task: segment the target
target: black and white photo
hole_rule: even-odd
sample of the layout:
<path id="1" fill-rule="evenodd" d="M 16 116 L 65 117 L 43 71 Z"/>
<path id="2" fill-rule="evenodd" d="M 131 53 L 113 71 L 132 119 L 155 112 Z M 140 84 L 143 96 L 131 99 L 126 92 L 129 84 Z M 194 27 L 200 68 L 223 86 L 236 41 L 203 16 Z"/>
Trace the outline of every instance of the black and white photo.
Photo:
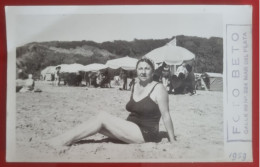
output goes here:
<path id="1" fill-rule="evenodd" d="M 252 78 L 250 74 L 252 66 L 252 53 L 251 8 L 247 6 L 176 6 L 172 5 L 160 6 L 125 6 L 6 6 L 6 15 L 8 56 L 7 82 L 7 162 L 227 162 L 231 161 L 246 162 L 252 161 L 252 107 L 250 101 L 252 95 L 251 88 Z"/>

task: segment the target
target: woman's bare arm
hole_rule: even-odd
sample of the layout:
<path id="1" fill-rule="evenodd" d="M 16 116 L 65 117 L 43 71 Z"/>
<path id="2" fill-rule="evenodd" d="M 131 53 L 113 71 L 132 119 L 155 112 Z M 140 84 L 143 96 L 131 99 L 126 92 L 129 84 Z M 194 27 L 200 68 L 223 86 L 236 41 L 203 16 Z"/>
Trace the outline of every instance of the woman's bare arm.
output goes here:
<path id="1" fill-rule="evenodd" d="M 155 99 L 159 107 L 162 117 L 163 121 L 169 137 L 170 141 L 171 142 L 172 142 L 177 139 L 174 133 L 174 128 L 173 124 L 169 111 L 169 99 L 168 94 L 165 88 L 162 84 L 158 84 L 160 85 L 156 86 L 156 92 L 155 90 L 156 95 L 156 99 Z"/>

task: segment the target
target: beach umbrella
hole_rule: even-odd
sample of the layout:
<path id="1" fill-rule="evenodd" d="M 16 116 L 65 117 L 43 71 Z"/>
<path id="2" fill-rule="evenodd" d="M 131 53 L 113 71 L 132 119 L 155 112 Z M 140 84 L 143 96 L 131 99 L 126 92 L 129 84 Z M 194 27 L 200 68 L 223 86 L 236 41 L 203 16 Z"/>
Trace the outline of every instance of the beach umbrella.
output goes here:
<path id="1" fill-rule="evenodd" d="M 109 60 L 107 61 L 106 66 L 110 68 L 115 69 L 121 68 L 125 70 L 135 70 L 137 61 L 139 60 L 134 58 L 132 58 L 127 56 L 125 57 Z"/>
<path id="2" fill-rule="evenodd" d="M 92 63 L 94 64 L 91 64 L 84 66 L 84 70 L 85 72 L 94 71 L 98 71 L 104 69 L 108 68 L 107 67 L 106 65 L 97 63 Z"/>
<path id="3" fill-rule="evenodd" d="M 75 73 L 80 71 L 84 71 L 84 65 L 75 63 L 73 64 L 64 64 L 56 66 L 56 67 L 60 66 L 61 67 L 60 72 L 71 73 Z"/>
<path id="4" fill-rule="evenodd" d="M 164 62 L 169 65 L 179 65 L 183 63 L 183 61 L 190 60 L 195 58 L 195 55 L 191 52 L 188 50 L 182 47 L 178 46 L 176 46 L 176 37 L 175 39 L 171 41 L 164 46 L 157 48 L 146 54 L 145 57 L 152 59 L 155 63 L 160 63 Z"/>

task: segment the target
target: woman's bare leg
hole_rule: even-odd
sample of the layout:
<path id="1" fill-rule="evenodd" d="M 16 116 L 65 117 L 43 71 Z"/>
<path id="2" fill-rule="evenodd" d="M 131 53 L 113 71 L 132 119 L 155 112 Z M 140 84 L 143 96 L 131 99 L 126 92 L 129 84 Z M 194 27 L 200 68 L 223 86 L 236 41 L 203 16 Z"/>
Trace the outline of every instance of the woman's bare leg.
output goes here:
<path id="1" fill-rule="evenodd" d="M 127 143 L 143 143 L 145 142 L 142 135 L 140 128 L 135 124 L 131 122 L 125 120 L 111 115 L 106 113 L 102 113 L 101 115 L 102 123 L 102 129 L 100 129 L 99 133 L 100 133 L 114 139 L 117 139 L 123 141 Z"/>
<path id="2" fill-rule="evenodd" d="M 88 137 L 97 133 L 101 133 L 110 137 L 123 141 L 127 143 L 143 143 L 144 141 L 142 134 L 139 128 L 136 124 L 133 123 L 120 118 L 118 118 L 109 114 L 105 113 L 102 112 L 92 119 L 84 123 L 61 135 L 50 140 L 50 144 L 54 146 L 68 146 L 84 138 Z"/>

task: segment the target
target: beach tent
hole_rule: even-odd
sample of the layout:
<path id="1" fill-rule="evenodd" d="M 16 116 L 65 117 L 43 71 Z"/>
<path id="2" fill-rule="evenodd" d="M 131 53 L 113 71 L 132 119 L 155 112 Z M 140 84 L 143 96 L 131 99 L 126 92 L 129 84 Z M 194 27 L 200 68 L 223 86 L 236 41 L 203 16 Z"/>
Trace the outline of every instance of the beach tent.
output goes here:
<path id="1" fill-rule="evenodd" d="M 59 64 L 61 65 L 57 65 L 55 68 L 55 70 L 56 72 L 56 68 L 59 67 L 60 67 L 60 72 L 63 73 L 61 72 L 66 73 L 68 70 L 67 71 L 69 64 Z"/>
<path id="2" fill-rule="evenodd" d="M 127 56 L 125 57 L 109 60 L 107 61 L 106 66 L 112 69 L 117 69 L 121 68 L 125 70 L 135 70 L 138 59 L 132 58 Z"/>
<path id="3" fill-rule="evenodd" d="M 209 90 L 212 91 L 223 91 L 223 75 L 220 73 L 214 73 L 206 72 L 204 73 L 208 76 L 206 77 L 209 77 Z"/>
<path id="4" fill-rule="evenodd" d="M 61 67 L 60 72 L 69 73 L 75 73 L 80 71 L 84 71 L 84 65 L 75 63 L 73 64 L 64 64 L 56 66 L 56 67 L 60 66 Z"/>
<path id="5" fill-rule="evenodd" d="M 181 65 L 183 62 L 184 61 L 190 60 L 195 58 L 195 56 L 193 53 L 186 49 L 182 47 L 178 46 L 176 46 L 176 38 L 175 38 L 164 46 L 157 48 L 151 51 L 144 56 L 151 59 L 156 63 L 160 63 L 164 62 L 169 65 Z"/>
<path id="6" fill-rule="evenodd" d="M 55 70 L 55 66 L 49 66 L 47 67 L 41 71 L 41 75 L 44 75 L 50 73 L 50 74 L 54 74 Z"/>
<path id="7" fill-rule="evenodd" d="M 199 91 L 201 88 L 206 90 L 215 91 L 223 91 L 223 75 L 220 73 L 213 73 L 209 72 L 206 72 L 202 73 L 194 73 L 196 80 L 199 80 L 200 78 L 200 82 L 198 86 Z M 208 84 L 207 82 L 208 80 Z M 203 87 L 200 87 L 201 86 Z"/>
<path id="8" fill-rule="evenodd" d="M 52 80 L 52 76 L 55 72 L 55 68 L 57 67 L 54 66 L 49 66 L 47 67 L 41 71 L 41 75 L 43 80 Z"/>
<path id="9" fill-rule="evenodd" d="M 107 67 L 106 65 L 97 63 L 92 63 L 94 64 L 91 64 L 84 66 L 84 70 L 85 72 L 94 71 L 98 71 L 104 69 L 108 68 Z"/>

